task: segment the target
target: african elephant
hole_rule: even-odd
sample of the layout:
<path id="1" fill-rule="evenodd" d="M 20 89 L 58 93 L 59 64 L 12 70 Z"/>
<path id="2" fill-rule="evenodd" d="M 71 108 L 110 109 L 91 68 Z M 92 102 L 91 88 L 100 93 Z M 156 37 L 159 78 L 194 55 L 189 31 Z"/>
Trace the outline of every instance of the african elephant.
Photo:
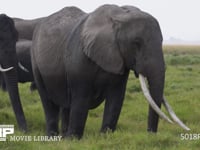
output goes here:
<path id="1" fill-rule="evenodd" d="M 32 38 L 35 27 L 41 22 L 43 18 L 40 18 L 31 20 L 27 20 L 16 18 L 7 18 L 7 20 L 12 19 L 14 21 L 15 29 L 10 28 L 9 30 L 17 30 L 17 33 L 18 41 L 16 44 L 16 51 L 14 50 L 12 56 L 9 61 L 15 61 L 15 65 L 16 63 L 18 64 L 14 67 L 17 72 L 14 78 L 14 74 L 11 78 L 8 79 L 16 78 L 17 81 L 22 83 L 27 82 L 32 82 L 30 88 L 31 90 L 35 90 L 36 88 L 33 77 L 31 62 L 30 57 L 30 51 L 32 42 Z M 4 90 L 8 90 L 16 117 L 20 129 L 26 132 L 27 128 L 27 127 L 24 114 L 22 108 L 20 101 L 18 89 L 14 88 L 9 88 L 11 81 L 5 81 L 7 80 L 4 74 L 5 70 L 1 68 L 0 73 L 0 87 Z M 6 60 L 8 56 L 6 57 L 2 57 L 6 54 L 2 55 L 2 56 L 1 63 L 2 63 Z M 1 53 L 5 53 L 7 50 L 6 48 L 1 50 Z M 15 39 L 11 39 L 10 44 Z M 14 94 L 19 96 L 13 96 Z M 6 18 L 4 18 L 5 20 L 6 22 Z M 2 39 L 4 38 L 2 35 Z M 7 46 L 9 43 L 8 41 Z"/>
<path id="2" fill-rule="evenodd" d="M 125 93 L 128 76 L 131 69 L 135 74 L 140 79 L 143 91 L 150 104 L 148 119 L 148 131 L 153 132 L 157 132 L 158 122 L 158 114 L 168 122 L 172 122 L 160 109 L 162 101 L 170 113 L 170 114 L 174 113 L 163 96 L 165 73 L 165 67 L 162 49 L 162 34 L 157 20 L 149 14 L 142 11 L 137 8 L 130 6 L 119 7 L 115 5 L 103 5 L 91 13 L 87 14 L 75 7 L 67 7 L 56 13 L 44 19 L 40 25 L 36 27 L 33 37 L 33 42 L 31 56 L 34 77 L 41 99 L 46 117 L 47 133 L 49 135 L 58 134 L 58 116 L 60 108 L 64 108 L 63 116 L 65 125 L 64 136 L 69 137 L 74 136 L 78 138 L 82 137 L 87 116 L 89 109 L 95 108 L 105 100 L 105 105 L 101 132 L 105 132 L 109 129 L 113 131 L 115 130 L 123 102 Z M 172 119 L 185 129 L 190 130 L 173 114 Z M 146 77 L 149 85 L 150 94 L 143 78 Z"/>
<path id="3" fill-rule="evenodd" d="M 2 72 L 3 77 L 7 86 L 7 88 L 11 101 L 13 109 L 15 113 L 18 125 L 21 130 L 26 131 L 27 127 L 25 118 L 23 110 L 21 104 L 18 90 L 18 86 L 17 82 L 18 82 L 17 68 L 18 64 L 16 52 L 16 42 L 18 39 L 18 34 L 15 28 L 13 20 L 7 16 L 1 13 L 0 18 L 0 72 Z"/>

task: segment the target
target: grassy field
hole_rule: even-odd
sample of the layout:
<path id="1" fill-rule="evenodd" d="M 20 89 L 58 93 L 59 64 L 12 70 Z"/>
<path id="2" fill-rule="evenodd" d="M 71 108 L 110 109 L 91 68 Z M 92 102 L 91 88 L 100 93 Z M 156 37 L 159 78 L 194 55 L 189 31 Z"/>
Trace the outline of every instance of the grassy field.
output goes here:
<path id="1" fill-rule="evenodd" d="M 103 110 L 103 104 L 95 110 L 90 110 L 83 138 L 80 141 L 76 140 L 63 140 L 59 142 L 11 142 L 7 140 L 6 142 L 0 142 L 0 149 L 5 150 L 46 150 L 102 150 L 128 150 L 126 149 L 135 150 L 178 150 L 176 149 L 184 150 L 193 149 L 191 150 L 199 149 L 200 145 L 200 138 L 195 140 L 195 134 L 200 134 L 200 64 L 200 46 L 164 46 L 165 59 L 167 68 L 166 72 L 165 95 L 176 113 L 183 121 L 187 125 L 191 128 L 191 131 L 185 131 L 176 125 L 169 124 L 160 119 L 158 133 L 156 134 L 151 134 L 146 132 L 147 116 L 148 106 L 140 87 L 138 79 L 135 78 L 132 72 L 129 78 L 125 100 L 118 124 L 116 132 L 104 134 L 100 134 L 99 131 L 101 125 Z M 15 124 L 15 135 L 24 136 L 29 136 L 45 135 L 45 121 L 42 107 L 37 92 L 30 93 L 29 88 L 29 84 L 20 84 L 20 92 L 24 110 L 27 120 L 29 131 L 28 133 L 22 133 L 18 131 L 15 118 L 13 113 L 7 93 L 0 91 L 0 124 Z M 193 140 L 183 139 L 183 135 L 187 139 L 189 135 L 194 136 Z M 163 108 L 162 110 L 166 112 Z"/>

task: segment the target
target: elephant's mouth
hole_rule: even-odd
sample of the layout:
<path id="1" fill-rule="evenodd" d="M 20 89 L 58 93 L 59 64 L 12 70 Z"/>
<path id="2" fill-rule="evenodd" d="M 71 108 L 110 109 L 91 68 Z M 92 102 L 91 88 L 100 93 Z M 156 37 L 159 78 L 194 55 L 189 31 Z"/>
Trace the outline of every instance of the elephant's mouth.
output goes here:
<path id="1" fill-rule="evenodd" d="M 167 117 L 156 104 L 151 95 L 148 89 L 145 81 L 145 77 L 141 74 L 139 74 L 139 78 L 142 90 L 147 100 L 150 105 L 159 116 L 165 120 L 170 123 L 174 123 L 174 122 L 178 124 L 181 127 L 186 130 L 190 130 L 191 129 L 187 127 L 176 115 L 167 101 L 163 95 L 163 103 L 166 109 L 170 116 L 171 116 L 172 120 Z"/>

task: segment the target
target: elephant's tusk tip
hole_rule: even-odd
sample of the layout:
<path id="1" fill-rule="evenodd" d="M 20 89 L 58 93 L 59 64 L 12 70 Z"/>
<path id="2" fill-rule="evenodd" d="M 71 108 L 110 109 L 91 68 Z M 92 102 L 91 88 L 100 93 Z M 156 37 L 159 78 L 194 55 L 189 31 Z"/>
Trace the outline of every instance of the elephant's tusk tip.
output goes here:
<path id="1" fill-rule="evenodd" d="M 20 62 L 18 62 L 18 66 L 24 71 L 28 73 L 29 73 L 29 70 L 23 66 Z"/>
<path id="2" fill-rule="evenodd" d="M 169 104 L 166 98 L 163 96 L 163 103 L 166 109 L 172 118 L 172 120 L 176 123 L 182 128 L 185 130 L 190 131 L 190 128 L 189 128 L 178 118 L 173 110 Z"/>
<path id="3" fill-rule="evenodd" d="M 189 128 L 185 130 L 189 131 L 192 129 Z"/>

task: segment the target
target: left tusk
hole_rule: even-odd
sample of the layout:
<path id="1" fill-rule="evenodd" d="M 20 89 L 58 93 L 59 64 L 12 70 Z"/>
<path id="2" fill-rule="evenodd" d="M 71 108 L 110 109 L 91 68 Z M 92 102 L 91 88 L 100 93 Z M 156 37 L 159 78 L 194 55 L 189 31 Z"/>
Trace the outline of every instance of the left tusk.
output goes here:
<path id="1" fill-rule="evenodd" d="M 11 67 L 4 69 L 1 65 L 0 63 L 0 72 L 6 72 L 11 70 L 15 67 Z"/>
<path id="2" fill-rule="evenodd" d="M 28 72 L 29 72 L 29 70 L 23 66 L 20 62 L 18 62 L 18 65 L 23 71 Z"/>
<path id="3" fill-rule="evenodd" d="M 191 129 L 189 128 L 178 118 L 174 112 L 165 98 L 164 96 L 163 98 L 163 103 L 166 109 L 169 113 L 174 122 L 176 122 L 179 126 L 188 131 Z"/>
<path id="4" fill-rule="evenodd" d="M 142 90 L 148 102 L 153 109 L 159 116 L 165 120 L 170 123 L 173 123 L 173 121 L 170 121 L 172 120 L 168 118 L 161 110 L 154 101 L 150 94 L 145 82 L 145 79 L 143 75 L 139 74 L 139 78 Z"/>

